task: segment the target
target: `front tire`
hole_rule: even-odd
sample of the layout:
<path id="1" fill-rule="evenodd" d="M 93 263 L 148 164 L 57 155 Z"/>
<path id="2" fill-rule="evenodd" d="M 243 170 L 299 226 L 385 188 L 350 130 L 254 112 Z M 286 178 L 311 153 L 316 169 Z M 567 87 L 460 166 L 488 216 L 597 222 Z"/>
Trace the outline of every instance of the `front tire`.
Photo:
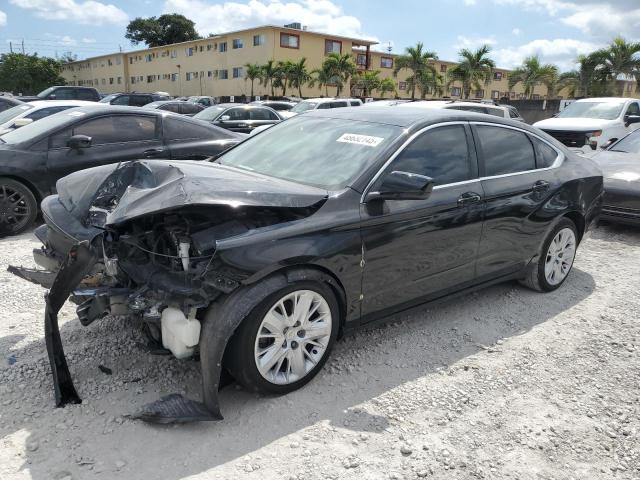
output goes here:
<path id="1" fill-rule="evenodd" d="M 339 307 L 335 296 L 329 285 L 308 281 L 300 281 L 283 288 L 269 296 L 254 308 L 237 329 L 226 350 L 225 364 L 235 379 L 247 389 L 261 393 L 282 394 L 291 392 L 305 385 L 321 370 L 329 355 L 337 337 L 339 322 Z"/>
<path id="2" fill-rule="evenodd" d="M 36 218 L 38 209 L 38 205 L 35 197 L 31 190 L 22 183 L 13 179 L 0 177 L 0 236 L 5 235 L 13 235 L 21 233 L 28 229 L 32 225 Z"/>
<path id="3" fill-rule="evenodd" d="M 562 218 L 544 240 L 539 257 L 531 267 L 522 283 L 529 288 L 542 292 L 549 292 L 557 289 L 564 283 L 572 268 L 577 247 L 577 230 L 574 223 L 567 218 Z"/>

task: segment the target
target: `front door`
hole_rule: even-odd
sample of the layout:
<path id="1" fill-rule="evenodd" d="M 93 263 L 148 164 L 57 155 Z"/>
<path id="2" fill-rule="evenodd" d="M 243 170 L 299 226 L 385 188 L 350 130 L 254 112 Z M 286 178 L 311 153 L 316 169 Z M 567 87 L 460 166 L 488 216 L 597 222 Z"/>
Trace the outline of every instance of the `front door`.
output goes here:
<path id="1" fill-rule="evenodd" d="M 471 284 L 475 278 L 475 265 L 483 218 L 483 192 L 478 176 L 477 162 L 468 125 L 462 122 L 427 129 L 413 140 L 388 166 L 371 188 L 373 192 L 386 173 L 400 171 L 425 175 L 434 179 L 435 187 L 430 197 L 424 200 L 398 200 L 372 201 L 361 206 L 364 263 L 362 312 L 364 321 L 411 304 L 434 298 Z"/>

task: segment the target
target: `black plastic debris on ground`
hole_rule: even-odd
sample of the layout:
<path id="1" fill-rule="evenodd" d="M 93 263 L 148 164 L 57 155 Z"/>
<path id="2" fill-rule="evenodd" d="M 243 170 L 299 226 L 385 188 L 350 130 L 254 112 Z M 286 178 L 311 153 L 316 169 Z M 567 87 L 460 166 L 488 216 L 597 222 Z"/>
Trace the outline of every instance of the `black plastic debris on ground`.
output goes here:
<path id="1" fill-rule="evenodd" d="M 222 420 L 221 416 L 212 415 L 202 403 L 186 398 L 179 394 L 170 394 L 156 401 L 143 406 L 141 410 L 127 417 L 155 424 L 175 424 L 206 421 L 213 421 Z"/>
<path id="2" fill-rule="evenodd" d="M 107 375 L 112 375 L 112 369 L 102 365 L 98 365 L 98 369 L 103 373 Z"/>

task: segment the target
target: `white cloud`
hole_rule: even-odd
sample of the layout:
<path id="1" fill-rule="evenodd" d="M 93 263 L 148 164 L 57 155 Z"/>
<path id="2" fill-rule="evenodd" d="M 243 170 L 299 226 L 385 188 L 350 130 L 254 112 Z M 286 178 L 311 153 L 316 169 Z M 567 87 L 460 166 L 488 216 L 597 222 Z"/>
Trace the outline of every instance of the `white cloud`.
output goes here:
<path id="1" fill-rule="evenodd" d="M 498 43 L 494 36 L 486 37 L 468 37 L 461 35 L 457 36 L 457 41 L 454 47 L 456 50 L 465 49 L 475 49 L 479 48 L 484 45 L 494 46 Z"/>
<path id="2" fill-rule="evenodd" d="M 0 10 L 0 27 L 6 26 L 7 22 L 7 17 L 6 13 Z"/>
<path id="3" fill-rule="evenodd" d="M 84 37 L 86 38 L 82 38 L 82 43 L 89 44 L 95 43 L 97 41 L 93 38 L 88 38 Z"/>
<path id="4" fill-rule="evenodd" d="M 214 4 L 204 0 L 166 0 L 163 9 L 165 13 L 180 13 L 195 21 L 198 32 L 202 35 L 238 30 L 268 24 L 283 25 L 288 23 L 297 22 L 307 26 L 309 30 L 320 31 L 340 35 L 375 40 L 372 36 L 364 34 L 360 20 L 356 17 L 344 14 L 341 7 L 328 0 L 250 0 L 246 2 L 228 2 Z"/>
<path id="5" fill-rule="evenodd" d="M 107 4 L 91 0 L 82 1 L 70 0 L 9 0 L 11 4 L 24 9 L 30 10 L 35 12 L 36 16 L 48 20 L 60 20 L 71 21 L 82 24 L 96 25 L 107 24 L 125 24 L 128 20 L 128 16 L 123 10 L 112 4 Z"/>
<path id="6" fill-rule="evenodd" d="M 467 6 L 473 6 L 477 4 L 477 0 L 464 0 L 464 4 Z"/>
<path id="7" fill-rule="evenodd" d="M 513 28 L 511 33 L 516 36 L 520 35 L 523 32 L 518 28 Z"/>
<path id="8" fill-rule="evenodd" d="M 521 65 L 524 59 L 529 56 L 538 55 L 543 63 L 554 63 L 562 70 L 569 70 L 574 68 L 575 60 L 578 55 L 590 53 L 604 45 L 573 39 L 538 39 L 516 47 L 498 49 L 493 52 L 493 57 L 498 65 L 503 67 L 512 68 Z"/>
<path id="9" fill-rule="evenodd" d="M 67 35 L 62 36 L 49 33 L 45 33 L 46 38 L 63 46 L 75 46 L 78 44 L 77 40 Z"/>

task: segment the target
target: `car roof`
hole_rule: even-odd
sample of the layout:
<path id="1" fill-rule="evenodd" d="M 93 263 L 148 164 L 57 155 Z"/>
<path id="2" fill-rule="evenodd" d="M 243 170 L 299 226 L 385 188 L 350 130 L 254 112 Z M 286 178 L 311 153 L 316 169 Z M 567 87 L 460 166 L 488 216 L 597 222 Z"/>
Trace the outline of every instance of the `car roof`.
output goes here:
<path id="1" fill-rule="evenodd" d="M 487 103 L 458 101 L 442 100 L 435 101 L 421 100 L 423 101 L 408 102 L 396 105 L 399 107 L 404 108 L 414 107 L 427 108 L 451 108 L 457 106 L 480 107 L 503 109 L 506 107 L 504 106 Z"/>
<path id="2" fill-rule="evenodd" d="M 576 102 L 584 102 L 582 103 L 591 102 L 596 102 L 617 103 L 623 103 L 629 101 L 639 101 L 635 98 L 621 97 L 594 97 L 592 98 L 587 98 L 576 100 Z"/>
<path id="3" fill-rule="evenodd" d="M 318 103 L 330 102 L 335 101 L 354 101 L 356 100 L 361 101 L 360 99 L 354 98 L 350 98 L 330 97 L 319 97 L 315 98 L 310 98 L 302 101 L 304 101 Z"/>
<path id="4" fill-rule="evenodd" d="M 89 106 L 93 105 L 95 106 L 97 102 L 78 100 L 37 100 L 29 103 L 37 108 L 42 108 L 54 106 L 63 106 L 67 105 L 76 106 Z"/>
<path id="5" fill-rule="evenodd" d="M 155 106 L 159 106 L 167 104 L 175 103 L 176 104 L 184 104 L 185 102 L 177 100 L 158 100 L 145 105 L 144 106 L 144 107 Z"/>

